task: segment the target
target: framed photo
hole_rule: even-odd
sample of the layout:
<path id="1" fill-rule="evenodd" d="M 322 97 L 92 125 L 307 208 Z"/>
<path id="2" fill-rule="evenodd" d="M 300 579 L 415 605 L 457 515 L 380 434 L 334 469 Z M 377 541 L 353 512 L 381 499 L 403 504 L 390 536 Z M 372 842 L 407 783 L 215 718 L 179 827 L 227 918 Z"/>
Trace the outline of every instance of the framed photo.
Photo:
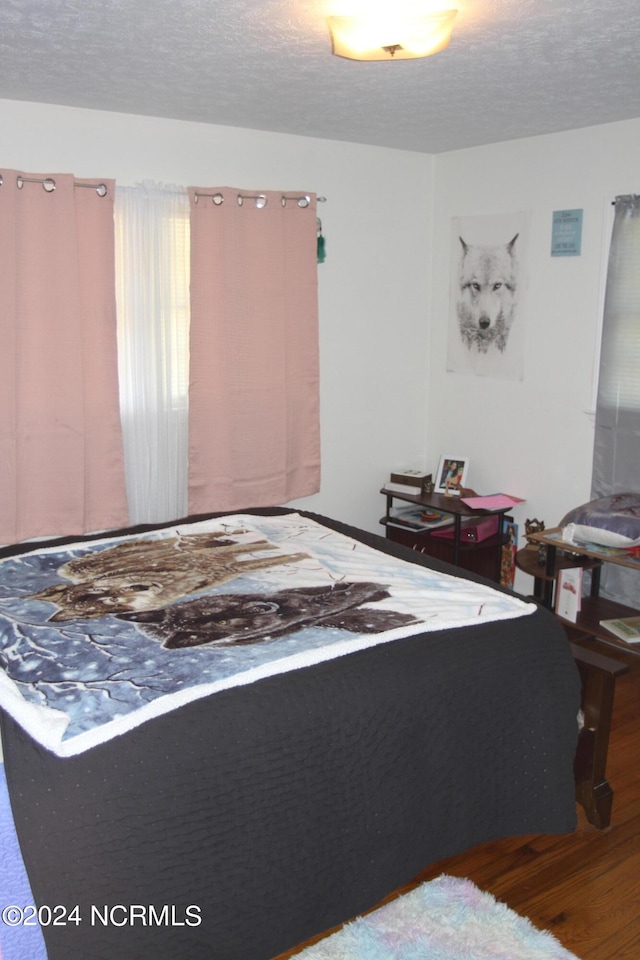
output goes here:
<path id="1" fill-rule="evenodd" d="M 449 496 L 459 496 L 462 487 L 466 486 L 466 480 L 468 471 L 469 461 L 467 457 L 462 457 L 447 455 L 441 457 L 436 477 L 435 492 Z"/>

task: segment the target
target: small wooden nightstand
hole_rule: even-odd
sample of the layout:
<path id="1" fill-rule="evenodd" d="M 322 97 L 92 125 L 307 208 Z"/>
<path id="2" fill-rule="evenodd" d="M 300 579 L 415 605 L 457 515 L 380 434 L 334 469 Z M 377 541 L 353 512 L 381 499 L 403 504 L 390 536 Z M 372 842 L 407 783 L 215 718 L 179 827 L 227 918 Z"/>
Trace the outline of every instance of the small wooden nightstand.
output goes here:
<path id="1" fill-rule="evenodd" d="M 389 539 L 488 578 L 499 583 L 501 578 L 501 567 L 502 547 L 509 540 L 502 531 L 504 519 L 510 508 L 506 507 L 493 511 L 471 509 L 457 497 L 433 493 L 414 496 L 392 492 L 383 487 L 380 492 L 386 496 L 386 512 L 379 522 L 386 527 L 386 535 Z M 430 510 L 435 510 L 450 515 L 453 527 L 453 536 L 448 540 L 435 535 L 436 531 L 404 529 L 394 523 L 392 512 L 394 499 Z M 497 533 L 480 541 L 465 540 L 463 522 L 475 519 L 481 521 L 488 517 L 497 517 Z"/>

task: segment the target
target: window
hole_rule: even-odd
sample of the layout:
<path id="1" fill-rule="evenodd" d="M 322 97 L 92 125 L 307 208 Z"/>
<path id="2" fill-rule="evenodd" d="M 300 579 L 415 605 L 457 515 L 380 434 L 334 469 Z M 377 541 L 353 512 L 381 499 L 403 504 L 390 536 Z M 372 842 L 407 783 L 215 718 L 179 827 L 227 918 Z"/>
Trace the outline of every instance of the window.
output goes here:
<path id="1" fill-rule="evenodd" d="M 637 491 L 640 456 L 640 255 L 640 196 L 616 197 L 615 214 L 607 275 L 593 458 L 592 498 L 597 499 L 613 494 Z M 604 596 L 630 606 L 637 606 L 637 572 L 607 563 L 603 572 L 601 592 Z"/>
<path id="2" fill-rule="evenodd" d="M 618 198 L 608 270 L 599 383 L 598 404 L 613 408 L 640 411 L 640 300 L 640 198 Z"/>

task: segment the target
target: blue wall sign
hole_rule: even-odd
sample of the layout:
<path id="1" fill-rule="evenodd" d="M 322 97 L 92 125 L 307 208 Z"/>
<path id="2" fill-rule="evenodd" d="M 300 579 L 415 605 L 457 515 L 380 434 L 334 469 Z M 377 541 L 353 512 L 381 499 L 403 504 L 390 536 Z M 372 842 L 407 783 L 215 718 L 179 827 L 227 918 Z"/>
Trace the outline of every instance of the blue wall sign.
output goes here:
<path id="1" fill-rule="evenodd" d="M 582 208 L 573 210 L 559 210 L 553 212 L 551 256 L 579 256 L 581 252 L 581 243 L 583 212 Z"/>

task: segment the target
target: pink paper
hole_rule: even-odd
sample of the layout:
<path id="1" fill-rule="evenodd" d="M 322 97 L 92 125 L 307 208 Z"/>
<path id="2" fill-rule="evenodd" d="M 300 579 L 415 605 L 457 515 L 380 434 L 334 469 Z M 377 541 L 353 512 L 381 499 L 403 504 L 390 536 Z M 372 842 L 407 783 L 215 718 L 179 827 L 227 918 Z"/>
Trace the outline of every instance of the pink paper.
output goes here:
<path id="1" fill-rule="evenodd" d="M 497 510 L 514 506 L 525 501 L 522 499 L 503 494 L 496 494 L 494 495 L 462 498 L 462 502 L 473 509 L 478 509 Z"/>

